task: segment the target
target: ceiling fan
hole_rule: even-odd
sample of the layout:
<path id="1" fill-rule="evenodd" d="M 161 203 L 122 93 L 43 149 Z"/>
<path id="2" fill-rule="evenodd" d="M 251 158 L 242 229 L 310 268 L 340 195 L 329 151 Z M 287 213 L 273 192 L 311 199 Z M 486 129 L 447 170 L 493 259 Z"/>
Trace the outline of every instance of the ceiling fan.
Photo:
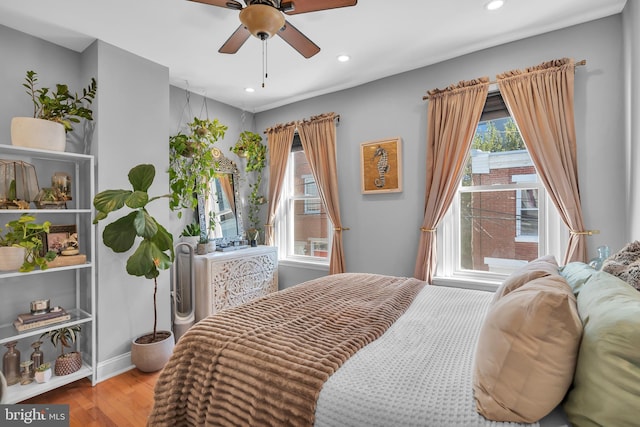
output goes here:
<path id="1" fill-rule="evenodd" d="M 201 3 L 240 11 L 239 17 L 241 24 L 219 50 L 220 53 L 235 54 L 246 41 L 251 34 L 263 41 L 277 34 L 302 55 L 307 59 L 321 51 L 319 47 L 285 19 L 284 14 L 291 15 L 357 5 L 357 0 L 293 0 L 289 1 L 275 0 L 244 0 L 245 6 L 236 0 L 189 0 Z"/>

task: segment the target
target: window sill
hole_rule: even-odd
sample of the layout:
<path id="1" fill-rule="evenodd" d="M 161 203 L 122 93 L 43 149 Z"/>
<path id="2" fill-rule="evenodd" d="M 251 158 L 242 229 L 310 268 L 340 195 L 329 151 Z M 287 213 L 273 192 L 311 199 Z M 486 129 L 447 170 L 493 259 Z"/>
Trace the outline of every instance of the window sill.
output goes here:
<path id="1" fill-rule="evenodd" d="M 491 292 L 495 292 L 501 283 L 496 281 L 477 279 L 462 278 L 446 277 L 442 276 L 440 277 L 433 277 L 432 283 L 437 286 L 443 286 L 477 290 Z"/>
<path id="2" fill-rule="evenodd" d="M 279 266 L 299 268 L 314 270 L 329 272 L 329 265 L 326 263 L 315 262 L 306 260 L 297 260 L 289 258 L 279 260 L 278 264 Z"/>

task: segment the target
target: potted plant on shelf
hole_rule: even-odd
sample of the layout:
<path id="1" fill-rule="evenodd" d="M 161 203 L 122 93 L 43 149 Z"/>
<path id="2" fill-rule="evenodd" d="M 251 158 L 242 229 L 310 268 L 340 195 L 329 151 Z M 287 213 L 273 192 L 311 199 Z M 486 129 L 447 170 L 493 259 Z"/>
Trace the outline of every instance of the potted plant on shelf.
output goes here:
<path id="1" fill-rule="evenodd" d="M 88 106 L 96 96 L 97 86 L 96 79 L 92 78 L 90 83 L 83 91 L 82 96 L 70 92 L 67 84 L 57 84 L 55 90 L 45 87 L 36 90 L 37 78 L 37 73 L 33 71 L 27 71 L 24 86 L 32 100 L 34 108 L 33 117 L 13 117 L 11 124 L 11 139 L 13 145 L 57 151 L 64 151 L 66 144 L 66 133 L 73 130 L 72 123 L 79 123 L 81 118 L 88 120 L 93 120 L 92 110 Z"/>
<path id="2" fill-rule="evenodd" d="M 48 361 L 35 368 L 35 372 L 34 377 L 37 383 L 42 383 L 46 382 L 50 379 L 52 375 L 51 365 Z"/>
<path id="3" fill-rule="evenodd" d="M 245 172 L 254 172 L 255 176 L 254 182 L 249 184 L 250 193 L 249 198 L 248 218 L 251 230 L 255 236 L 260 229 L 260 206 L 266 203 L 266 199 L 260 193 L 260 189 L 262 178 L 262 171 L 266 165 L 266 157 L 267 147 L 262 144 L 262 137 L 258 134 L 248 131 L 243 131 L 240 135 L 238 140 L 234 146 L 229 149 L 241 157 L 246 158 Z M 252 240 L 252 235 L 248 237 Z"/>
<path id="4" fill-rule="evenodd" d="M 42 271 L 48 268 L 47 262 L 52 261 L 58 255 L 53 251 L 48 251 L 42 254 L 44 245 L 42 240 L 43 234 L 49 232 L 50 222 L 46 221 L 41 224 L 33 223 L 36 219 L 35 215 L 23 214 L 17 219 L 9 222 L 5 225 L 6 229 L 5 234 L 0 236 L 0 271 L 8 271 L 17 270 L 21 272 L 27 272 L 32 271 L 38 266 Z"/>
<path id="5" fill-rule="evenodd" d="M 187 124 L 190 132 L 186 133 L 179 132 L 169 138 L 170 156 L 169 176 L 171 193 L 170 204 L 170 209 L 177 212 L 180 219 L 183 209 L 198 210 L 198 196 L 203 196 L 206 200 L 209 195 L 209 183 L 216 175 L 216 160 L 213 152 L 215 143 L 220 139 L 224 138 L 227 126 L 222 124 L 216 119 L 201 119 L 194 117 L 193 121 Z M 200 230 L 205 236 L 207 230 Z"/>
<path id="6" fill-rule="evenodd" d="M 157 331 L 157 278 L 162 270 L 170 268 L 174 259 L 173 236 L 155 218 L 150 215 L 146 208 L 149 203 L 160 198 L 170 198 L 169 194 L 152 197 L 147 193 L 155 177 L 155 167 L 150 164 L 140 164 L 130 169 L 128 177 L 133 189 L 104 190 L 96 195 L 93 202 L 97 212 L 93 224 L 105 219 L 110 212 L 117 211 L 125 206 L 131 210 L 127 215 L 116 220 L 106 226 L 102 235 L 104 244 L 117 253 L 127 252 L 137 243 L 134 253 L 127 259 L 126 270 L 128 274 L 153 280 L 154 285 L 153 302 L 153 331 L 132 340 L 131 359 L 135 366 L 143 372 L 151 372 L 159 370 L 165 365 L 172 353 L 174 342 L 172 331 Z"/>
<path id="7" fill-rule="evenodd" d="M 64 352 L 65 347 L 70 348 L 74 345 L 81 331 L 79 324 L 74 326 L 64 327 L 43 333 L 40 338 L 48 337 L 55 348 L 60 347 L 60 355 L 56 358 L 54 370 L 56 375 L 61 376 L 71 374 L 79 370 L 82 366 L 82 357 L 79 351 Z"/>

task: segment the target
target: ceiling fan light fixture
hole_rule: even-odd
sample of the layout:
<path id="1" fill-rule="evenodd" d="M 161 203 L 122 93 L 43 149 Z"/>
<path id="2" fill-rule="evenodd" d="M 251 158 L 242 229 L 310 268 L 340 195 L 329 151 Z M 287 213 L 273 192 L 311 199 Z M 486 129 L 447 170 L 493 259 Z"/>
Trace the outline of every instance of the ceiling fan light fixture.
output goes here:
<path id="1" fill-rule="evenodd" d="M 271 37 L 279 31 L 285 25 L 285 19 L 282 13 L 277 9 L 271 6 L 263 4 L 251 4 L 240 11 L 239 17 L 241 22 L 253 36 L 263 40 Z"/>

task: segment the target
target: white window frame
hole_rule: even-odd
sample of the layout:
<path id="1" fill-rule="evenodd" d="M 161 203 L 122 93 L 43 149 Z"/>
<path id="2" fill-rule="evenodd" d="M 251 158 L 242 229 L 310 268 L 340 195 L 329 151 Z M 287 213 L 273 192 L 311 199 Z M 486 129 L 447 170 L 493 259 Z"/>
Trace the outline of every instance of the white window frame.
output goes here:
<path id="1" fill-rule="evenodd" d="M 545 193 L 544 186 L 540 185 L 532 185 L 527 188 L 516 190 L 516 233 L 515 242 L 535 242 L 540 243 L 539 238 L 540 234 L 544 230 L 540 230 L 540 223 L 538 229 L 538 234 L 534 236 L 532 235 L 522 235 L 521 232 L 522 195 L 523 191 L 530 189 L 534 189 L 538 190 L 538 206 L 536 209 L 539 213 L 541 208 L 541 203 L 544 203 L 545 197 L 539 197 Z M 513 182 L 520 183 L 538 183 L 537 174 L 523 174 L 521 175 L 513 175 L 512 178 Z M 526 209 L 529 210 L 534 210 L 534 209 Z"/>
<path id="2" fill-rule="evenodd" d="M 278 247 L 279 257 L 279 264 L 286 266 L 302 267 L 307 268 L 328 271 L 330 261 L 330 257 L 316 257 L 308 255 L 296 255 L 294 251 L 295 243 L 294 236 L 295 201 L 302 200 L 317 200 L 322 203 L 319 196 L 300 196 L 294 197 L 294 161 L 293 152 L 289 154 L 282 190 L 275 221 L 275 241 Z M 333 226 L 329 218 L 327 218 L 327 237 L 326 242 L 330 256 L 332 246 L 332 234 Z"/>
<path id="3" fill-rule="evenodd" d="M 491 272 L 475 270 L 464 270 L 460 268 L 460 227 L 459 223 L 460 213 L 460 191 L 493 191 L 503 189 L 520 189 L 538 188 L 538 196 L 539 226 L 538 235 L 538 257 L 549 254 L 555 256 L 558 263 L 562 262 L 568 241 L 569 233 L 560 216 L 539 179 L 535 183 L 527 182 L 517 182 L 505 185 L 494 185 L 467 187 L 460 186 L 459 191 L 436 231 L 437 245 L 437 265 L 433 280 L 436 285 L 450 286 L 491 291 L 495 291 L 502 282 L 508 277 L 509 273 Z"/>

